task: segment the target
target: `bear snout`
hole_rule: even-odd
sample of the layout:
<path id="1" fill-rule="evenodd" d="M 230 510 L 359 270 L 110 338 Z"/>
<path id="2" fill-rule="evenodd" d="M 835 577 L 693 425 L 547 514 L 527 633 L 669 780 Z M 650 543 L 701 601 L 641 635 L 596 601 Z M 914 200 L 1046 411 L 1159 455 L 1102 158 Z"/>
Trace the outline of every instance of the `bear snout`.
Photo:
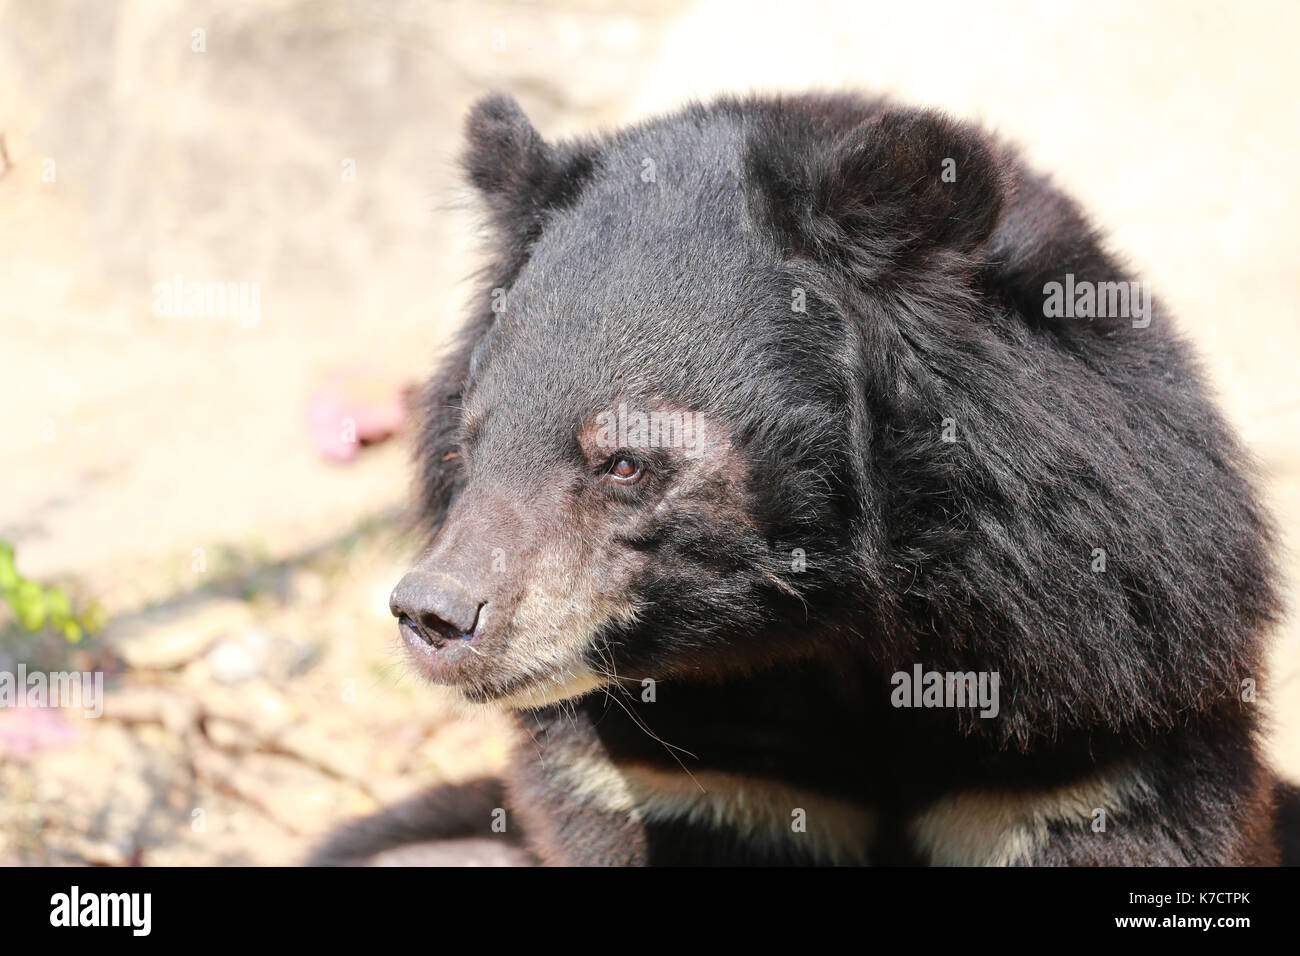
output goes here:
<path id="1" fill-rule="evenodd" d="M 476 598 L 468 587 L 456 578 L 448 574 L 415 569 L 407 573 L 399 582 L 390 599 L 390 610 L 402 626 L 411 628 L 428 644 L 439 646 L 450 640 L 468 640 L 473 638 L 484 602 Z"/>

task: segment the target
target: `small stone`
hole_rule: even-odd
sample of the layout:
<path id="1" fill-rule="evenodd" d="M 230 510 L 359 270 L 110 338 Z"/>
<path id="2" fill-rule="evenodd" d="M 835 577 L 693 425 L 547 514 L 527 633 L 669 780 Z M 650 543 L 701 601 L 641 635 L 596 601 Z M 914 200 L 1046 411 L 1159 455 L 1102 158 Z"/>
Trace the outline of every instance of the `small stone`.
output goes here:
<path id="1" fill-rule="evenodd" d="M 224 685 L 238 685 L 262 674 L 267 654 L 265 645 L 254 637 L 235 640 L 223 640 L 218 643 L 208 652 L 206 659 L 212 678 Z"/>

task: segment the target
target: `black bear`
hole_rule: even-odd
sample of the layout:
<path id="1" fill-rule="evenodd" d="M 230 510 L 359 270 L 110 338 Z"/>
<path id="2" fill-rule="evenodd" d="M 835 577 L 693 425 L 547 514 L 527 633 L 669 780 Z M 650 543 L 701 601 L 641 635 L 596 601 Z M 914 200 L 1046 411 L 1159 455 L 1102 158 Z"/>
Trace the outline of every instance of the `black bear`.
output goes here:
<path id="1" fill-rule="evenodd" d="M 851 95 L 724 98 L 594 140 L 547 143 L 508 96 L 490 95 L 471 110 L 465 166 L 487 209 L 495 253 L 478 308 L 427 390 L 419 453 L 428 548 L 391 597 L 402 638 L 418 670 L 473 703 L 513 710 L 520 743 L 506 780 L 444 789 L 339 833 L 314 862 L 343 863 L 409 840 L 495 841 L 511 860 L 556 864 L 1257 864 L 1279 862 L 1278 785 L 1261 758 L 1255 689 L 1263 693 L 1262 645 L 1279 612 L 1270 530 L 1239 442 L 1210 401 L 1197 364 L 1158 302 L 1110 256 L 1074 202 L 989 135 L 941 115 Z"/>

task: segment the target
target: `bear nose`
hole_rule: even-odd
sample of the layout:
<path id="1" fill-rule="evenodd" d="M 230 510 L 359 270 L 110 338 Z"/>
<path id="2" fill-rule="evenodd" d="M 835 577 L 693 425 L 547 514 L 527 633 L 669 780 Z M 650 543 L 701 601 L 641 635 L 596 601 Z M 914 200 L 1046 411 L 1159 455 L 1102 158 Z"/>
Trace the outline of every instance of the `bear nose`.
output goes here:
<path id="1" fill-rule="evenodd" d="M 448 640 L 465 640 L 473 637 L 482 603 L 475 600 L 468 588 L 456 578 L 442 573 L 414 570 L 403 576 L 390 596 L 390 610 L 399 620 L 410 623 L 429 644 L 441 644 Z"/>

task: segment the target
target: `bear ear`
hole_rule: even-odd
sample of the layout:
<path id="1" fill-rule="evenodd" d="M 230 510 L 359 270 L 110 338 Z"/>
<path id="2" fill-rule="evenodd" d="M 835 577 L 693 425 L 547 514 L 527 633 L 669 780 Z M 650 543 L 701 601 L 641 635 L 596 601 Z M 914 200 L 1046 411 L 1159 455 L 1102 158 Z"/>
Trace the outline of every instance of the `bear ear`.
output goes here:
<path id="1" fill-rule="evenodd" d="M 549 147 L 535 130 L 515 99 L 508 94 L 492 93 L 478 100 L 471 109 L 466 122 L 467 147 L 463 162 L 471 181 L 489 200 L 500 196 L 511 197 L 526 192 L 530 184 L 543 177 L 549 162 Z"/>
<path id="2" fill-rule="evenodd" d="M 1004 190 L 995 147 L 981 134 L 935 112 L 887 109 L 858 124 L 820 150 L 801 149 L 802 158 L 791 168 L 791 151 L 777 146 L 771 153 L 786 160 L 763 159 L 763 145 L 751 150 L 751 168 L 767 198 L 768 216 L 786 247 L 796 254 L 838 261 L 877 277 L 891 270 L 926 264 L 942 251 L 971 257 L 989 238 L 1000 214 Z"/>
<path id="3" fill-rule="evenodd" d="M 467 147 L 461 160 L 470 181 L 485 199 L 494 222 L 509 234 L 522 234 L 520 238 L 526 240 L 534 235 L 545 211 L 571 203 L 590 173 L 593 160 L 592 151 L 578 144 L 555 146 L 547 143 L 534 128 L 515 99 L 508 94 L 494 93 L 481 98 L 471 109 L 466 123 Z"/>

